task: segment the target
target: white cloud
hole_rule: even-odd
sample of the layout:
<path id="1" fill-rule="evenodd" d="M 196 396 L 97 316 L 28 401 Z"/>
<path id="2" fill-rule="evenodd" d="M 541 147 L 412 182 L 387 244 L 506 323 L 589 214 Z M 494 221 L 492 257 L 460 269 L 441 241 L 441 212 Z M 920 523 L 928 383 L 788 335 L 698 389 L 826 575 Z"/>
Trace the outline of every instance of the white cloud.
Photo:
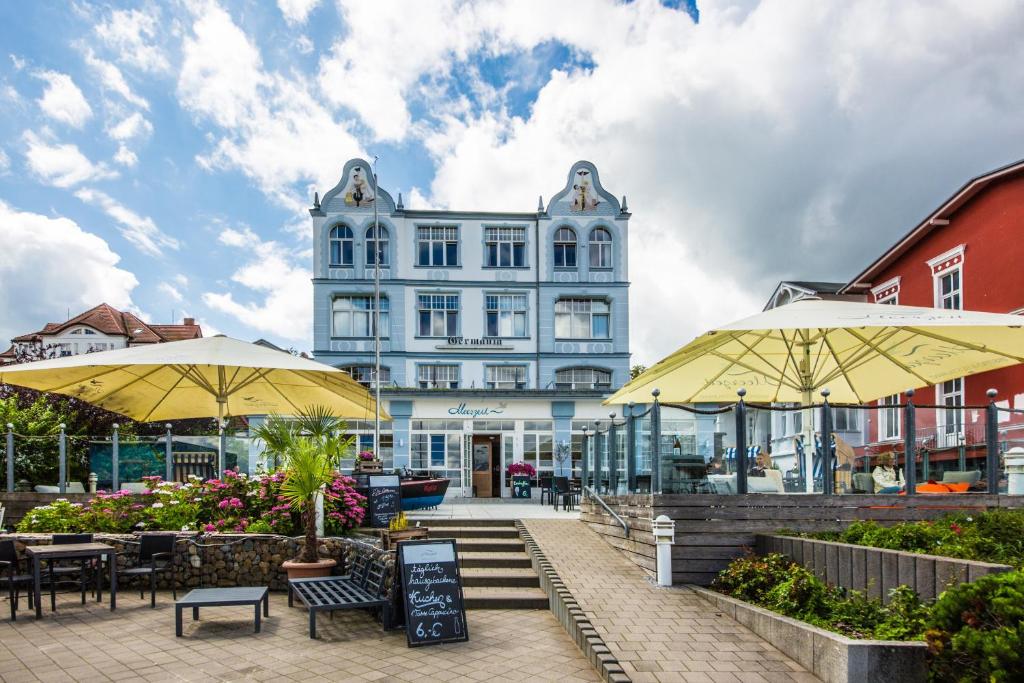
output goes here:
<path id="1" fill-rule="evenodd" d="M 310 12 L 319 4 L 320 0 L 277 0 L 277 4 L 281 12 L 289 25 L 300 25 L 305 23 Z"/>
<path id="2" fill-rule="evenodd" d="M 173 276 L 173 280 L 181 287 L 187 287 L 189 283 L 188 277 L 185 274 L 179 273 Z"/>
<path id="3" fill-rule="evenodd" d="M 23 138 L 27 146 L 26 159 L 30 169 L 42 181 L 57 187 L 67 188 L 86 181 L 94 181 L 115 178 L 117 173 L 109 170 L 104 163 L 94 164 L 73 144 L 49 144 L 32 131 L 24 131 Z"/>
<path id="4" fill-rule="evenodd" d="M 162 293 L 176 303 L 183 302 L 184 298 L 181 292 L 173 285 L 167 282 L 161 282 L 157 287 L 158 291 Z"/>
<path id="5" fill-rule="evenodd" d="M 119 95 L 127 102 L 145 110 L 149 110 L 149 103 L 143 98 L 135 94 L 131 89 L 120 70 L 116 65 L 98 58 L 91 49 L 87 49 L 85 55 L 86 62 L 100 77 L 103 87 Z"/>
<path id="6" fill-rule="evenodd" d="M 231 280 L 262 297 L 262 301 L 239 302 L 232 292 L 206 292 L 201 296 L 206 306 L 229 315 L 255 330 L 298 341 L 308 341 L 312 333 L 312 290 L 310 270 L 295 263 L 294 255 L 276 241 L 263 241 L 248 228 L 239 229 L 227 228 L 217 237 L 221 243 L 234 248 L 243 249 L 248 258 L 245 264 L 232 274 Z"/>
<path id="7" fill-rule="evenodd" d="M 8 156 L 3 149 L 0 149 L 0 175 L 3 175 L 7 173 L 10 167 L 10 161 Z"/>
<path id="8" fill-rule="evenodd" d="M 159 9 L 151 4 L 146 10 L 116 10 L 111 13 L 110 18 L 96 27 L 96 34 L 105 45 L 117 53 L 118 61 L 149 73 L 160 73 L 168 71 L 170 67 L 168 60 L 159 44 L 164 27 L 159 21 Z"/>
<path id="9" fill-rule="evenodd" d="M 74 195 L 84 202 L 98 207 L 119 224 L 121 234 L 141 251 L 152 256 L 161 256 L 166 249 L 177 250 L 180 245 L 176 239 L 161 231 L 151 218 L 141 216 L 101 191 L 88 188 L 80 188 Z"/>
<path id="10" fill-rule="evenodd" d="M 120 258 L 103 239 L 84 230 L 72 220 L 62 217 L 54 218 L 34 213 L 19 211 L 0 200 L 0 232 L 3 236 L 4 248 L 0 250 L 0 307 L 5 313 L 0 318 L 0 341 L 38 329 L 45 323 L 63 319 L 67 309 L 82 310 L 104 302 L 121 309 L 134 308 L 130 294 L 139 282 L 132 273 L 117 266 Z"/>
<path id="11" fill-rule="evenodd" d="M 134 167 L 138 161 L 137 155 L 125 145 L 121 144 L 118 149 L 113 158 L 114 161 L 119 164 L 126 167 Z"/>
<path id="12" fill-rule="evenodd" d="M 69 75 L 53 71 L 41 71 L 36 76 L 47 83 L 43 95 L 37 102 L 45 115 L 52 119 L 69 125 L 75 128 L 81 128 L 92 115 L 92 110 L 81 91 Z"/>
<path id="13" fill-rule="evenodd" d="M 152 125 L 140 112 L 134 112 L 107 129 L 107 133 L 110 138 L 120 143 L 114 158 L 115 162 L 128 167 L 135 166 L 138 160 L 137 156 L 127 143 L 131 141 L 139 141 L 149 137 L 154 129 Z"/>

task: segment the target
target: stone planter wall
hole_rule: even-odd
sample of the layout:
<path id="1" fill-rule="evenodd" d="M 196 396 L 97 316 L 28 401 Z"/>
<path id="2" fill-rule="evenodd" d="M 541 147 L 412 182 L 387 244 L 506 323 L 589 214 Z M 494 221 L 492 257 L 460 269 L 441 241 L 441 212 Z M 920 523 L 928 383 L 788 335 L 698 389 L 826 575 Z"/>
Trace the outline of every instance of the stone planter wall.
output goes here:
<path id="1" fill-rule="evenodd" d="M 868 596 L 888 601 L 890 591 L 897 586 L 906 585 L 915 590 L 923 600 L 933 599 L 950 586 L 975 580 L 987 574 L 1013 571 L 1011 566 L 884 549 L 796 537 L 776 535 L 757 535 L 756 540 L 757 554 L 781 553 L 814 573 L 822 580 L 834 586 L 866 592 Z"/>
<path id="2" fill-rule="evenodd" d="M 851 639 L 704 588 L 693 586 L 693 590 L 719 610 L 738 621 L 823 680 L 832 683 L 923 683 L 927 677 L 927 645 L 923 642 L 861 640 Z"/>
<path id="3" fill-rule="evenodd" d="M 280 566 L 284 561 L 296 557 L 304 545 L 304 540 L 272 535 L 248 534 L 209 534 L 197 539 L 196 534 L 178 534 L 175 576 L 177 588 L 229 586 L 266 586 L 273 590 L 287 590 L 287 576 Z M 353 552 L 373 549 L 352 539 L 341 537 L 321 538 L 320 555 L 335 559 L 338 563 L 335 571 L 342 574 L 349 565 Z M 93 540 L 113 545 L 118 553 L 118 566 L 124 568 L 133 566 L 138 549 L 136 536 L 129 534 L 106 534 L 96 533 Z M 0 538 L 13 538 L 20 552 L 27 545 L 48 545 L 52 537 L 48 534 L 9 534 Z M 157 587 L 170 589 L 169 574 L 159 574 Z M 198 540 L 205 548 L 189 543 L 188 539 Z"/>

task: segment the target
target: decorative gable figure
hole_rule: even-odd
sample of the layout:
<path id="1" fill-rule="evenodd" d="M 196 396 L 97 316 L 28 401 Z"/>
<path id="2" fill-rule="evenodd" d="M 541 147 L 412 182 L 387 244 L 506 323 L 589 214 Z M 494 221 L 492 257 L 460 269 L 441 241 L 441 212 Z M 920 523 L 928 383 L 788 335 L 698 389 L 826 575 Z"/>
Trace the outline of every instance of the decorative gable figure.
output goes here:
<path id="1" fill-rule="evenodd" d="M 595 210 L 601 202 L 600 198 L 593 186 L 591 178 L 591 172 L 587 169 L 581 168 L 576 171 L 573 181 L 572 194 L 572 211 L 579 212 L 585 212 Z"/>

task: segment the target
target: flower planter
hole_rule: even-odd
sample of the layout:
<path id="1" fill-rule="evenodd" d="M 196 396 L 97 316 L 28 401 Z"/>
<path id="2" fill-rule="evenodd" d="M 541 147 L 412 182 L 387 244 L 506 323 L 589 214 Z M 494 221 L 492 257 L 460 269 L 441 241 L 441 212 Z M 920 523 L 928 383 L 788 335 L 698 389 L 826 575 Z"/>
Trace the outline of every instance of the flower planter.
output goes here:
<path id="1" fill-rule="evenodd" d="M 313 563 L 306 563 L 288 560 L 283 563 L 282 567 L 287 573 L 289 580 L 303 578 L 310 578 L 330 576 L 332 570 L 336 565 L 336 560 L 327 558 Z"/>
<path id="2" fill-rule="evenodd" d="M 381 461 L 373 460 L 364 460 L 356 459 L 353 472 L 355 474 L 383 474 L 383 464 Z"/>
<path id="3" fill-rule="evenodd" d="M 429 528 L 423 527 L 419 528 L 410 528 L 398 531 L 393 531 L 386 529 L 381 529 L 382 543 L 383 550 L 392 550 L 396 548 L 398 542 L 417 539 L 428 539 Z"/>

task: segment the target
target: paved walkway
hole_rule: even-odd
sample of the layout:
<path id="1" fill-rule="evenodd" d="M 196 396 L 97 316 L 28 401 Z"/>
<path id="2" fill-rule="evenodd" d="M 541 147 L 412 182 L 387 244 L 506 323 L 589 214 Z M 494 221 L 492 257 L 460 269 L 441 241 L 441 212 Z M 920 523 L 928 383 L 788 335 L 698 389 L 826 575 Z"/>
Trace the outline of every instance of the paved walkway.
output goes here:
<path id="1" fill-rule="evenodd" d="M 158 609 L 148 609 L 149 602 L 126 590 L 119 595 L 117 612 L 109 613 L 107 604 L 80 606 L 77 593 L 60 594 L 56 616 L 46 607 L 43 620 L 36 621 L 23 603 L 18 622 L 7 622 L 7 601 L 0 602 L 0 681 L 15 683 L 26 681 L 241 681 L 245 680 L 348 681 L 520 681 L 525 680 L 570 681 L 600 681 L 597 674 L 549 611 L 468 611 L 469 642 L 408 649 L 404 631 L 384 632 L 376 621 L 364 612 L 337 612 L 333 620 L 325 615 L 319 618 L 319 641 L 308 639 L 306 611 L 298 606 L 289 610 L 284 594 L 271 594 L 270 614 L 260 634 L 253 634 L 252 608 L 207 608 L 200 622 L 192 623 L 186 610 L 184 638 L 175 638 L 173 602 L 169 593 L 158 595 Z"/>
<path id="2" fill-rule="evenodd" d="M 541 505 L 537 502 L 515 502 L 511 499 L 493 499 L 449 498 L 435 509 L 413 511 L 409 513 L 410 519 L 483 519 L 518 520 L 548 518 L 566 520 L 579 520 L 579 511 L 567 512 L 549 505 Z"/>
<path id="3" fill-rule="evenodd" d="M 759 683 L 789 681 L 811 682 L 819 680 L 766 642 L 732 619 L 721 614 L 690 590 L 683 588 L 660 588 L 648 579 L 647 574 L 606 543 L 582 522 L 534 519 L 523 522 L 634 683 L 666 683 L 678 681 L 688 683 Z"/>

